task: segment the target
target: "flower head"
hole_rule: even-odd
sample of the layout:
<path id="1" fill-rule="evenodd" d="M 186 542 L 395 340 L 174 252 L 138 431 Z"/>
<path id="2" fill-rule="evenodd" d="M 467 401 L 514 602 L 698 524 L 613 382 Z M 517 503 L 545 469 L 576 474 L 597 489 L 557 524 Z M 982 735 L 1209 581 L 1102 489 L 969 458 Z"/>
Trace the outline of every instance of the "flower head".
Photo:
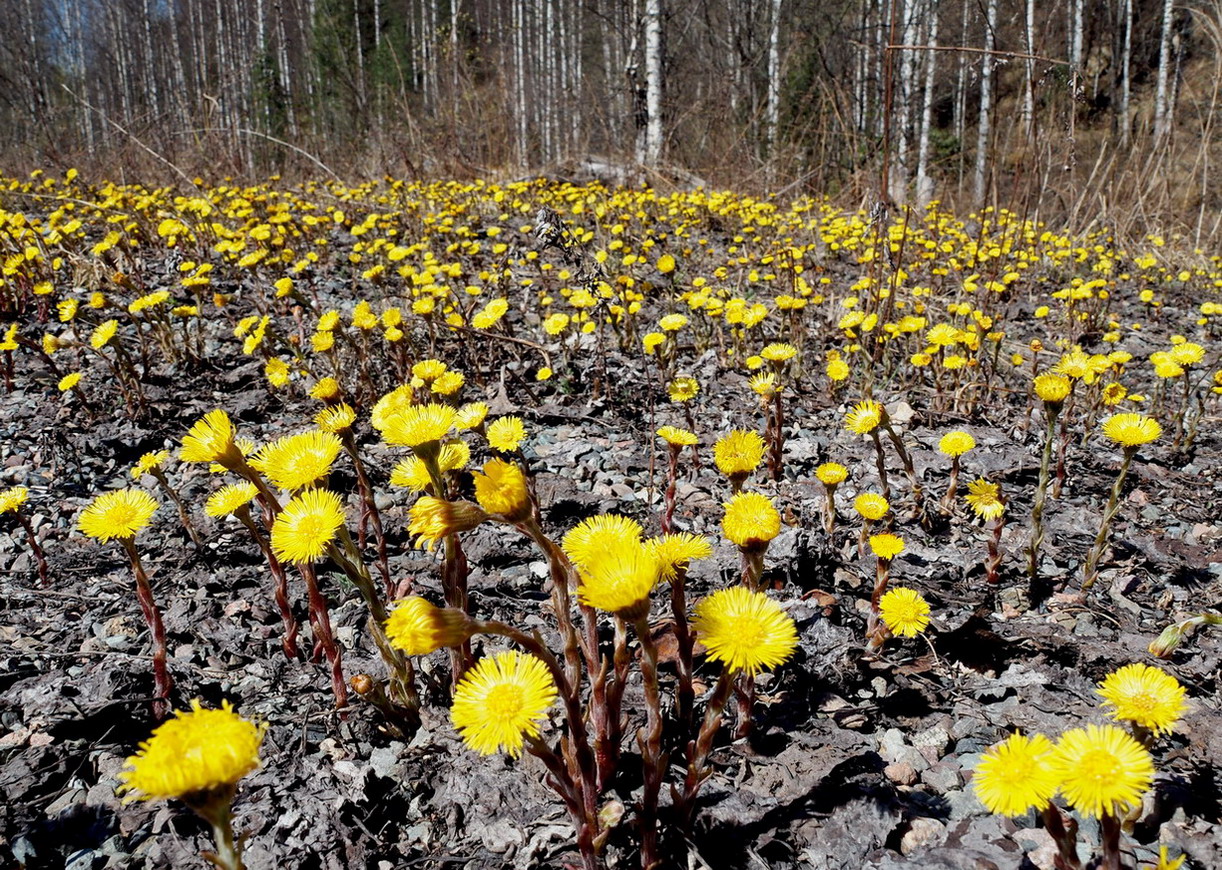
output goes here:
<path id="1" fill-rule="evenodd" d="M 679 569 L 686 570 L 691 561 L 708 558 L 712 555 L 712 547 L 707 538 L 690 533 L 668 533 L 647 542 L 654 550 L 659 560 L 661 568 L 661 579 L 668 582 L 674 580 Z"/>
<path id="2" fill-rule="evenodd" d="M 430 404 L 409 406 L 391 414 L 383 420 L 382 434 L 387 443 L 414 448 L 435 444 L 448 433 L 453 426 L 457 415 L 455 409 L 447 405 L 428 403 Z"/>
<path id="3" fill-rule="evenodd" d="M 1071 383 L 1068 377 L 1062 374 L 1046 372 L 1035 377 L 1033 384 L 1033 388 L 1038 398 L 1051 405 L 1059 405 L 1067 398 L 1071 390 Z"/>
<path id="4" fill-rule="evenodd" d="M 28 489 L 23 486 L 14 486 L 0 493 L 0 514 L 11 513 L 17 513 L 28 498 Z"/>
<path id="5" fill-rule="evenodd" d="M 893 534 L 885 532 L 869 536 L 869 544 L 872 552 L 878 559 L 892 560 L 906 548 L 903 539 Z"/>
<path id="6" fill-rule="evenodd" d="M 1154 769 L 1150 753 L 1125 731 L 1113 725 L 1096 726 L 1092 724 L 1065 732 L 1058 742 L 1050 762 L 1061 785 L 1061 792 L 1068 803 L 1079 812 L 1097 818 L 1104 814 L 1119 815 L 1125 808 L 1140 804 L 1142 795 L 1152 784 Z"/>
<path id="7" fill-rule="evenodd" d="M 339 496 L 331 491 L 319 489 L 311 489 L 298 494 L 291 499 L 276 518 L 271 533 L 271 546 L 277 558 L 284 562 L 299 563 L 311 563 L 321 558 L 345 520 L 343 505 Z"/>
<path id="8" fill-rule="evenodd" d="M 854 508 L 864 520 L 875 522 L 883 518 L 890 509 L 889 501 L 883 496 L 875 493 L 861 493 L 854 500 Z"/>
<path id="9" fill-rule="evenodd" d="M 684 429 L 668 425 L 660 427 L 657 431 L 657 435 L 673 447 L 693 446 L 698 443 L 698 438 L 696 434 Z"/>
<path id="10" fill-rule="evenodd" d="M 427 465 L 418 457 L 413 455 L 400 461 L 392 471 L 390 479 L 391 484 L 404 487 L 412 491 L 419 492 L 423 491 L 431 485 L 432 481 Z M 465 468 L 470 458 L 470 449 L 463 441 L 445 441 L 442 445 L 437 462 L 442 474 L 453 470 Z"/>
<path id="11" fill-rule="evenodd" d="M 943 435 L 939 442 L 939 451 L 952 458 L 960 456 L 973 449 L 977 445 L 974 437 L 969 433 L 959 430 L 954 430 Z"/>
<path id="12" fill-rule="evenodd" d="M 1117 413 L 1103 422 L 1102 427 L 1105 436 L 1126 448 L 1132 448 L 1152 442 L 1161 435 L 1161 425 L 1154 419 L 1138 413 Z"/>
<path id="13" fill-rule="evenodd" d="M 174 716 L 157 727 L 148 740 L 140 744 L 140 751 L 126 760 L 126 768 L 118 774 L 121 781 L 120 791 L 129 792 L 128 799 L 146 800 L 179 798 L 191 803 L 195 797 L 205 801 L 207 793 L 232 789 L 239 779 L 260 766 L 259 751 L 266 726 L 253 723 L 238 716 L 226 700 L 220 709 L 204 709 L 196 699 L 188 711 L 175 711 Z"/>
<path id="14" fill-rule="evenodd" d="M 323 432 L 336 435 L 340 435 L 350 430 L 355 422 L 355 411 L 349 404 L 341 403 L 322 409 L 314 418 L 315 425 Z"/>
<path id="15" fill-rule="evenodd" d="M 623 538 L 605 547 L 582 565 L 581 584 L 578 589 L 578 596 L 582 603 L 597 609 L 621 615 L 628 619 L 636 619 L 648 613 L 648 596 L 661 577 L 662 566 L 657 551 L 637 539 Z"/>
<path id="16" fill-rule="evenodd" d="M 295 491 L 312 486 L 326 479 L 337 456 L 342 449 L 342 441 L 334 434 L 317 430 L 311 430 L 306 432 L 281 438 L 261 448 L 249 464 L 267 476 L 275 486 L 288 491 Z"/>
<path id="17" fill-rule="evenodd" d="M 1003 515 L 1005 508 L 1005 504 L 1001 497 L 999 484 L 989 482 L 982 477 L 969 483 L 967 488 L 968 492 L 965 496 L 965 500 L 977 515 L 986 520 L 995 520 Z"/>
<path id="18" fill-rule="evenodd" d="M 881 597 L 879 604 L 879 615 L 892 634 L 899 637 L 914 637 L 929 625 L 930 606 L 919 592 L 905 587 L 892 587 Z"/>
<path id="19" fill-rule="evenodd" d="M 379 398 L 371 411 L 371 425 L 381 433 L 385 430 L 391 418 L 411 408 L 413 403 L 414 391 L 410 385 L 404 384 Z"/>
<path id="20" fill-rule="evenodd" d="M 578 568 L 583 568 L 603 551 L 619 541 L 629 539 L 640 542 L 643 530 L 639 523 L 629 518 L 612 514 L 605 514 L 586 519 L 565 534 L 562 540 L 562 549 Z"/>
<path id="21" fill-rule="evenodd" d="M 517 450 L 521 442 L 526 436 L 525 428 L 521 418 L 514 416 L 498 418 L 487 425 L 486 436 L 491 447 L 500 452 L 513 452 Z"/>
<path id="22" fill-rule="evenodd" d="M 454 608 L 438 608 L 420 596 L 411 596 L 396 602 L 386 622 L 386 635 L 392 645 L 410 655 L 426 655 L 442 647 L 455 646 L 465 642 L 471 635 L 475 626 L 466 614 Z"/>
<path id="23" fill-rule="evenodd" d="M 312 386 L 309 392 L 310 397 L 320 401 L 325 401 L 329 402 L 339 398 L 342 392 L 341 386 L 336 378 L 328 376 L 320 379 Z"/>
<path id="24" fill-rule="evenodd" d="M 868 434 L 874 431 L 881 423 L 883 411 L 882 405 L 875 401 L 867 399 L 857 404 L 846 416 L 846 427 L 851 431 L 860 435 Z"/>
<path id="25" fill-rule="evenodd" d="M 436 542 L 450 535 L 474 529 L 488 517 L 482 508 L 467 501 L 451 501 L 426 495 L 420 497 L 410 510 L 408 528 L 409 534 L 419 537 L 417 546 L 431 550 Z"/>
<path id="26" fill-rule="evenodd" d="M 168 449 L 144 453 L 131 470 L 131 475 L 134 480 L 139 481 L 141 477 L 164 464 L 171 457 Z"/>
<path id="27" fill-rule="evenodd" d="M 761 350 L 759 355 L 764 359 L 776 363 L 788 361 L 797 355 L 797 349 L 793 345 L 785 343 L 773 343 L 766 346 Z"/>
<path id="28" fill-rule="evenodd" d="M 494 458 L 486 463 L 482 473 L 473 473 L 476 499 L 482 509 L 491 514 L 504 517 L 511 522 L 520 522 L 530 517 L 531 509 L 529 492 L 525 475 L 517 464 Z"/>
<path id="29" fill-rule="evenodd" d="M 1186 708 L 1184 687 L 1172 676 L 1157 668 L 1139 662 L 1119 668 L 1098 685 L 1097 694 L 1104 699 L 1104 706 L 1116 720 L 1128 720 L 1156 734 L 1160 734 L 1170 730 Z"/>
<path id="30" fill-rule="evenodd" d="M 1032 808 L 1042 810 L 1056 793 L 1060 782 L 1050 764 L 1054 746 L 1047 737 L 1037 734 L 1030 737 L 1015 734 L 985 752 L 975 769 L 972 781 L 973 790 L 980 801 L 990 812 L 1011 817 L 1022 815 Z"/>
<path id="31" fill-rule="evenodd" d="M 129 539 L 146 526 L 159 505 L 157 501 L 144 490 L 124 489 L 98 495 L 84 510 L 79 517 L 78 526 L 85 535 L 103 542 L 115 539 Z"/>
<path id="32" fill-rule="evenodd" d="M 191 427 L 187 435 L 183 439 L 179 457 L 185 462 L 202 462 L 219 463 L 227 468 L 238 468 L 244 463 L 244 456 L 235 442 L 236 432 L 234 425 L 224 410 L 217 409 L 208 413 Z"/>
<path id="33" fill-rule="evenodd" d="M 710 658 L 721 662 L 729 671 L 745 671 L 750 675 L 779 666 L 789 659 L 797 645 L 798 637 L 793 620 L 777 603 L 762 592 L 754 592 L 740 585 L 716 592 L 696 604 L 693 625 Z"/>
<path id="34" fill-rule="evenodd" d="M 455 424 L 456 429 L 467 430 L 473 429 L 481 425 L 489 412 L 489 407 L 486 402 L 478 401 L 465 404 L 458 409 Z"/>
<path id="35" fill-rule="evenodd" d="M 81 372 L 70 372 L 62 377 L 58 382 L 57 387 L 60 392 L 66 392 L 76 387 L 79 383 L 82 377 Z"/>
<path id="36" fill-rule="evenodd" d="M 762 438 L 755 432 L 743 430 L 731 430 L 714 444 L 714 460 L 717 467 L 722 473 L 730 477 L 749 474 L 756 469 L 762 460 L 765 450 L 765 444 Z"/>
<path id="37" fill-rule="evenodd" d="M 694 398 L 699 393 L 699 383 L 692 377 L 683 376 L 674 378 L 669 384 L 667 388 L 671 401 L 678 403 L 685 403 Z"/>
<path id="38" fill-rule="evenodd" d="M 117 332 L 118 322 L 116 319 L 110 319 L 98 325 L 91 334 L 89 341 L 91 346 L 96 350 L 100 350 L 106 346 L 113 338 Z"/>
<path id="39" fill-rule="evenodd" d="M 463 678 L 455 689 L 451 714 L 454 725 L 470 748 L 482 755 L 490 755 L 502 750 L 515 757 L 520 753 L 524 742 L 523 735 L 538 736 L 541 722 L 546 719 L 546 710 L 556 701 L 557 693 L 551 674 L 538 658 L 515 651 L 507 651 L 483 658 Z"/>
<path id="40" fill-rule="evenodd" d="M 258 493 L 257 487 L 251 483 L 245 481 L 226 485 L 209 497 L 205 505 L 205 513 L 211 517 L 218 518 L 229 516 L 248 504 Z"/>
<path id="41" fill-rule="evenodd" d="M 779 534 L 781 522 L 779 513 L 769 498 L 759 493 L 738 493 L 723 505 L 726 511 L 722 524 L 723 532 L 728 540 L 743 548 L 753 548 L 765 546 Z"/>
<path id="42" fill-rule="evenodd" d="M 822 463 L 817 469 L 815 473 L 818 480 L 828 487 L 835 487 L 847 479 L 848 472 L 846 467 L 839 463 L 833 462 Z"/>

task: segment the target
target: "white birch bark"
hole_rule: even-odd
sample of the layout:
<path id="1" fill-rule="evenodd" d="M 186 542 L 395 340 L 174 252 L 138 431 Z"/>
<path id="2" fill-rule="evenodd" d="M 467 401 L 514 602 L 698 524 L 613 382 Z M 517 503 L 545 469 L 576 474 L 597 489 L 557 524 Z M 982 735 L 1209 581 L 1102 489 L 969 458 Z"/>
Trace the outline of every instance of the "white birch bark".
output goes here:
<path id="1" fill-rule="evenodd" d="M 928 172 L 929 166 L 930 138 L 932 123 L 932 111 L 935 86 L 937 50 L 925 52 L 925 76 L 919 137 L 918 152 L 916 195 L 918 206 L 923 207 L 933 198 L 933 181 Z M 938 45 L 939 18 L 937 4 L 932 2 L 930 12 L 926 44 L 932 48 Z"/>
<path id="2" fill-rule="evenodd" d="M 1034 100 L 1035 78 L 1035 65 L 1033 57 L 1027 57 L 1025 61 L 1024 69 L 1025 75 L 1021 114 L 1021 120 L 1025 133 L 1029 140 L 1034 136 Z M 1026 0 L 1025 7 L 1025 43 L 1027 55 L 1035 55 L 1034 41 L 1035 37 L 1035 0 Z"/>
<path id="3" fill-rule="evenodd" d="M 978 205 L 984 203 L 992 117 L 992 93 L 994 62 L 994 56 L 990 53 L 984 56 L 982 63 L 979 118 L 977 137 L 973 192 Z M 987 0 L 986 14 L 985 47 L 987 53 L 996 49 L 995 31 L 998 14 L 998 0 Z"/>
<path id="4" fill-rule="evenodd" d="M 1121 63 L 1122 69 L 1122 77 L 1119 114 L 1121 140 L 1123 147 L 1130 143 L 1131 128 L 1130 115 L 1132 42 L 1133 12 L 1132 0 L 1121 0 L 1121 13 L 1124 19 L 1123 43 Z"/>
<path id="5" fill-rule="evenodd" d="M 1154 135 L 1156 139 L 1161 139 L 1170 131 L 1168 99 L 1172 49 L 1173 0 L 1163 0 L 1162 19 L 1154 118 Z"/>
<path id="6" fill-rule="evenodd" d="M 783 0 L 772 0 L 770 25 L 768 43 L 768 75 L 767 108 L 765 138 L 766 152 L 770 161 L 775 158 L 778 129 L 781 92 L 781 71 L 780 26 Z"/>
<path id="7" fill-rule="evenodd" d="M 662 31 L 663 0 L 645 0 L 645 48 L 647 125 L 645 139 L 644 164 L 651 167 L 656 166 L 661 159 L 663 146 L 663 122 L 662 113 L 663 89 Z"/>

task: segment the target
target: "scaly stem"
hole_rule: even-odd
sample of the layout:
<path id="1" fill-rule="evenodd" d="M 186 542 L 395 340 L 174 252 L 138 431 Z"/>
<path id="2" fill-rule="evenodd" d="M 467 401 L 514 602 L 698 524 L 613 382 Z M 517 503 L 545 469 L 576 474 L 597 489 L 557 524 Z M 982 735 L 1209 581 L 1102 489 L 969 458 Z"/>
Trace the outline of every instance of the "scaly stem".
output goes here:
<path id="1" fill-rule="evenodd" d="M 180 518 L 196 550 L 202 553 L 203 547 L 201 540 L 190 518 L 189 511 L 177 493 L 170 485 L 164 474 L 160 469 L 154 468 L 149 471 L 162 489 L 175 505 Z"/>
<path id="2" fill-rule="evenodd" d="M 665 497 L 663 514 L 661 520 L 661 531 L 665 534 L 671 533 L 674 512 L 676 505 L 677 477 L 679 456 L 682 449 L 681 445 L 669 444 L 668 482 Z"/>
<path id="3" fill-rule="evenodd" d="M 317 576 L 312 563 L 299 563 L 298 568 L 306 584 L 312 623 L 316 636 L 316 640 L 326 655 L 331 666 L 332 685 L 337 709 L 345 708 L 348 703 L 347 688 L 342 669 L 342 654 L 335 641 L 330 621 L 328 605 L 318 586 Z"/>
<path id="4" fill-rule="evenodd" d="M 37 564 L 41 584 L 44 588 L 49 585 L 49 572 L 45 554 L 29 521 L 19 510 L 17 517 L 26 534 L 28 542 Z"/>
<path id="5" fill-rule="evenodd" d="M 641 644 L 642 652 L 641 664 L 647 714 L 647 727 L 638 731 L 637 740 L 641 751 L 644 783 L 640 818 L 642 870 L 650 870 L 658 864 L 657 821 L 658 798 L 666 765 L 661 749 L 663 727 L 658 674 L 658 653 L 650 633 L 647 617 L 642 617 L 634 623 Z"/>
<path id="6" fill-rule="evenodd" d="M 678 682 L 676 697 L 676 711 L 683 735 L 689 734 L 694 707 L 694 689 L 692 684 L 694 639 L 687 620 L 685 587 L 686 579 L 686 568 L 677 567 L 675 575 L 670 584 L 672 615 L 677 647 L 676 663 Z"/>
<path id="7" fill-rule="evenodd" d="M 1056 870 L 1081 870 L 1081 866 L 1077 853 L 1077 823 L 1071 819 L 1067 819 L 1060 809 L 1049 802 L 1040 813 L 1045 828 L 1057 846 L 1058 853 L 1054 858 Z"/>
<path id="8" fill-rule="evenodd" d="M 1101 862 L 1098 870 L 1121 870 L 1121 855 L 1120 844 L 1121 824 L 1120 819 L 1109 812 L 1105 812 L 1100 820 L 1101 836 Z"/>
<path id="9" fill-rule="evenodd" d="M 377 552 L 377 565 L 385 586 L 387 601 L 394 597 L 395 585 L 392 581 L 389 568 L 386 543 L 380 512 L 377 507 L 373 488 L 351 432 L 347 431 L 342 436 L 342 443 L 352 462 L 356 475 L 364 512 L 373 528 Z"/>
<path id="10" fill-rule="evenodd" d="M 887 630 L 880 617 L 880 603 L 889 583 L 889 568 L 892 560 L 877 557 L 876 581 L 871 600 L 871 611 L 868 621 L 867 629 L 868 649 L 873 650 L 880 648 L 886 637 Z"/>
<path id="11" fill-rule="evenodd" d="M 273 580 L 273 596 L 284 626 L 282 646 L 286 659 L 296 659 L 299 653 L 296 640 L 299 629 L 299 624 L 291 609 L 288 596 L 288 581 L 283 566 L 276 557 L 268 542 L 258 530 L 250 514 L 249 506 L 243 506 L 233 514 L 241 521 L 251 534 L 267 561 Z"/>
<path id="12" fill-rule="evenodd" d="M 215 852 L 204 852 L 204 858 L 221 870 L 244 870 L 240 846 L 235 839 L 232 823 L 232 817 L 230 805 L 231 795 L 217 795 L 209 805 L 199 806 L 189 803 L 193 810 L 209 823 L 212 830 L 215 847 Z"/>
<path id="13" fill-rule="evenodd" d="M 167 666 L 166 636 L 160 613 L 155 601 L 149 580 L 143 568 L 133 537 L 120 539 L 126 549 L 136 581 L 137 595 L 143 615 L 152 635 L 155 690 L 154 713 L 158 719 L 164 718 L 169 712 L 169 698 L 173 685 Z"/>
<path id="14" fill-rule="evenodd" d="M 676 791 L 672 794 L 683 832 L 690 833 L 695 813 L 695 802 L 701 786 L 708 775 L 706 767 L 713 743 L 722 721 L 724 709 L 729 697 L 734 681 L 734 672 L 723 670 L 707 702 L 704 719 L 696 739 L 689 742 L 687 747 L 688 767 L 682 795 Z"/>
<path id="15" fill-rule="evenodd" d="M 877 428 L 870 433 L 875 449 L 876 465 L 880 481 L 881 495 L 886 499 L 890 499 L 890 490 L 887 476 L 885 456 L 880 438 Z"/>
<path id="16" fill-rule="evenodd" d="M 560 796 L 568 808 L 575 830 L 576 838 L 584 870 L 601 870 L 602 864 L 598 857 L 595 845 L 598 822 L 597 815 L 587 812 L 582 801 L 580 785 L 574 781 L 564 763 L 548 745 L 539 737 L 527 734 L 525 738 L 525 746 L 528 752 L 543 762 L 549 773 L 548 783 Z"/>
<path id="17" fill-rule="evenodd" d="M 1028 551 L 1028 572 L 1030 583 L 1033 587 L 1038 574 L 1040 550 L 1044 536 L 1043 517 L 1050 475 L 1051 460 L 1056 430 L 1056 424 L 1060 406 L 1045 404 L 1045 411 L 1047 419 L 1040 470 L 1040 474 L 1031 516 L 1032 528 L 1032 535 Z"/>
<path id="18" fill-rule="evenodd" d="M 1123 484 L 1137 448 L 1133 447 L 1125 447 L 1121 467 L 1112 489 L 1104 511 L 1100 529 L 1093 546 L 1087 557 L 1084 568 L 1083 590 L 1090 588 L 1098 578 L 1098 565 L 1106 546 L 1111 524 L 1119 508 L 1119 500 Z"/>

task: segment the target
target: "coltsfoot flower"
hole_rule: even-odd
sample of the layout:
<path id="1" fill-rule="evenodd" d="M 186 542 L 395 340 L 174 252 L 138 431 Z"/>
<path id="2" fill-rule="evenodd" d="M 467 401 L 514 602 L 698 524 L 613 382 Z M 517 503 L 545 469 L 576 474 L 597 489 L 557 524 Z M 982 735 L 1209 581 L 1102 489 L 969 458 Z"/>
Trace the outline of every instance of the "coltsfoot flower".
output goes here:
<path id="1" fill-rule="evenodd" d="M 501 516 L 511 522 L 525 521 L 531 514 L 530 496 L 525 475 L 517 464 L 498 459 L 493 459 L 486 463 L 482 473 L 473 473 L 476 499 L 482 509 L 490 514 Z"/>
<path id="2" fill-rule="evenodd" d="M 321 431 L 337 435 L 347 432 L 353 425 L 355 421 L 355 411 L 349 404 L 342 403 L 326 408 L 318 412 L 314 419 L 315 423 Z"/>
<path id="3" fill-rule="evenodd" d="M 28 497 L 28 488 L 21 486 L 14 486 L 0 493 L 0 514 L 18 512 Z"/>
<path id="4" fill-rule="evenodd" d="M 337 435 L 319 430 L 312 430 L 300 434 L 283 437 L 261 448 L 250 461 L 251 466 L 265 475 L 278 488 L 292 492 L 312 486 L 326 478 L 343 446 Z"/>
<path id="5" fill-rule="evenodd" d="M 886 515 L 890 508 L 889 502 L 884 496 L 874 493 L 861 493 L 854 500 L 854 508 L 863 519 L 873 522 L 880 520 Z"/>
<path id="6" fill-rule="evenodd" d="M 1031 809 L 1042 810 L 1057 792 L 1060 781 L 1051 765 L 1051 758 L 1055 747 L 1047 737 L 1037 734 L 1028 737 L 1020 734 L 1015 734 L 985 752 L 975 769 L 972 781 L 973 792 L 990 812 L 1010 817 L 1021 816 Z"/>
<path id="7" fill-rule="evenodd" d="M 232 789 L 239 779 L 260 766 L 259 750 L 266 726 L 253 723 L 238 716 L 226 700 L 220 709 L 206 709 L 195 699 L 189 711 L 175 711 L 174 716 L 157 727 L 148 740 L 140 744 L 140 751 L 127 759 L 125 769 L 118 775 L 127 800 L 183 799 L 190 803 L 211 793 Z"/>
<path id="8" fill-rule="evenodd" d="M 99 495 L 82 511 L 78 523 L 79 528 L 85 535 L 103 542 L 115 539 L 129 539 L 146 526 L 159 505 L 157 501 L 145 491 L 136 489 L 124 489 Z"/>
<path id="9" fill-rule="evenodd" d="M 719 471 L 730 477 L 749 474 L 757 468 L 762 460 L 765 450 L 765 444 L 762 438 L 755 432 L 743 430 L 732 430 L 717 441 L 714 445 L 714 461 Z"/>
<path id="10" fill-rule="evenodd" d="M 968 493 L 964 496 L 965 500 L 977 515 L 985 520 L 995 520 L 1004 514 L 1005 504 L 1001 498 L 999 485 L 980 478 L 968 484 Z"/>
<path id="11" fill-rule="evenodd" d="M 872 552 L 878 559 L 892 560 L 906 548 L 903 539 L 893 534 L 885 532 L 869 536 L 869 544 Z"/>
<path id="12" fill-rule="evenodd" d="M 390 481 L 392 485 L 404 487 L 415 492 L 422 492 L 432 484 L 432 479 L 427 466 L 419 457 L 413 455 L 401 460 L 392 471 Z M 437 462 L 441 473 L 464 469 L 470 458 L 470 449 L 463 441 L 447 441 L 442 444 Z"/>
<path id="13" fill-rule="evenodd" d="M 1181 716 L 1186 706 L 1184 688 L 1174 677 L 1159 669 L 1139 662 L 1123 667 L 1112 673 L 1099 684 L 1097 691 L 1113 719 L 1129 721 L 1157 735 L 1169 731 Z"/>
<path id="14" fill-rule="evenodd" d="M 1059 405 L 1067 398 L 1071 389 L 1071 382 L 1065 375 L 1056 373 L 1045 373 L 1036 376 L 1033 382 L 1033 388 L 1038 398 L 1051 405 Z"/>
<path id="15" fill-rule="evenodd" d="M 882 405 L 875 401 L 867 399 L 860 402 L 846 415 L 845 422 L 847 428 L 854 433 L 861 435 L 872 433 L 881 423 L 883 410 Z"/>
<path id="16" fill-rule="evenodd" d="M 495 450 L 502 452 L 512 452 L 517 450 L 521 442 L 527 436 L 522 419 L 515 416 L 497 418 L 487 426 L 486 435 L 489 445 Z"/>
<path id="17" fill-rule="evenodd" d="M 387 443 L 414 448 L 419 448 L 435 444 L 448 433 L 455 423 L 457 416 L 455 409 L 447 405 L 431 403 L 423 405 L 415 405 L 393 412 L 383 420 L 382 434 Z"/>
<path id="18" fill-rule="evenodd" d="M 848 472 L 846 467 L 839 463 L 833 462 L 822 463 L 817 469 L 815 473 L 818 480 L 826 486 L 833 487 L 843 482 L 847 478 Z"/>
<path id="19" fill-rule="evenodd" d="M 396 602 L 386 621 L 386 635 L 392 645 L 410 655 L 426 655 L 443 647 L 459 645 L 470 638 L 475 627 L 472 620 L 462 611 L 452 608 L 438 608 L 420 596 L 412 596 Z"/>
<path id="20" fill-rule="evenodd" d="M 604 550 L 623 540 L 640 541 L 643 531 L 641 525 L 634 520 L 616 514 L 605 514 L 586 519 L 565 534 L 562 540 L 562 548 L 565 553 L 579 569 L 584 568 Z"/>
<path id="21" fill-rule="evenodd" d="M 678 447 L 693 446 L 698 443 L 698 438 L 696 434 L 684 429 L 667 425 L 659 428 L 656 434 L 670 445 Z"/>
<path id="22" fill-rule="evenodd" d="M 723 506 L 726 512 L 722 522 L 722 528 L 726 538 L 740 547 L 750 549 L 765 546 L 779 534 L 781 522 L 779 513 L 769 498 L 759 493 L 739 493 Z"/>
<path id="23" fill-rule="evenodd" d="M 789 659 L 797 645 L 798 638 L 794 622 L 778 603 L 762 592 L 754 592 L 742 586 L 736 586 L 713 593 L 696 605 L 693 625 L 710 658 L 721 662 L 729 671 L 744 671 L 751 675 L 779 666 Z"/>
<path id="24" fill-rule="evenodd" d="M 648 612 L 649 594 L 661 578 L 662 566 L 657 550 L 635 539 L 625 538 L 607 546 L 583 564 L 578 595 L 580 602 L 597 609 L 620 615 L 629 620 L 637 619 Z"/>
<path id="25" fill-rule="evenodd" d="M 244 455 L 235 442 L 236 430 L 225 410 L 217 409 L 208 413 L 191 427 L 187 435 L 183 439 L 179 457 L 185 462 L 201 462 L 218 463 L 228 468 L 240 467 L 244 462 Z"/>
<path id="26" fill-rule="evenodd" d="M 1097 726 L 1092 724 L 1063 733 L 1049 761 L 1060 783 L 1061 794 L 1077 812 L 1097 818 L 1105 814 L 1117 816 L 1130 807 L 1140 805 L 1143 794 L 1152 784 L 1154 769 L 1150 753 L 1124 730 L 1112 725 Z"/>
<path id="27" fill-rule="evenodd" d="M 316 489 L 304 491 L 291 499 L 276 518 L 271 534 L 271 546 L 277 558 L 284 562 L 299 563 L 312 563 L 321 558 L 345 520 L 343 505 L 339 496 L 331 491 Z"/>
<path id="28" fill-rule="evenodd" d="M 690 533 L 669 533 L 645 542 L 654 549 L 661 566 L 661 579 L 669 582 L 676 577 L 678 569 L 686 569 L 692 561 L 708 558 L 712 555 L 712 547 L 707 538 Z"/>
<path id="29" fill-rule="evenodd" d="M 504 751 L 514 758 L 519 755 L 524 744 L 524 735 L 538 736 L 548 708 L 556 701 L 557 693 L 551 674 L 538 658 L 515 651 L 506 651 L 484 658 L 464 676 L 455 689 L 451 711 L 452 720 L 467 746 L 484 756 Z"/>
<path id="30" fill-rule="evenodd" d="M 683 376 L 672 379 L 667 388 L 671 401 L 678 403 L 688 402 L 699 393 L 699 383 L 692 377 Z"/>
<path id="31" fill-rule="evenodd" d="M 943 435 L 939 442 L 939 451 L 952 458 L 960 456 L 973 449 L 977 445 L 974 437 L 969 433 L 959 430 L 954 430 Z"/>
<path id="32" fill-rule="evenodd" d="M 450 535 L 473 530 L 488 517 L 485 511 L 477 505 L 467 501 L 451 501 L 426 495 L 420 497 L 410 510 L 408 528 L 409 534 L 419 538 L 417 546 L 431 550 L 436 543 Z"/>
<path id="33" fill-rule="evenodd" d="M 225 485 L 209 497 L 205 505 L 205 513 L 209 516 L 216 518 L 226 517 L 234 513 L 251 502 L 259 492 L 254 484 L 244 481 L 238 483 Z"/>
<path id="34" fill-rule="evenodd" d="M 1161 425 L 1153 418 L 1137 413 L 1118 413 L 1105 420 L 1102 425 L 1104 435 L 1121 446 L 1128 448 L 1140 446 L 1156 440 L 1161 434 Z"/>
<path id="35" fill-rule="evenodd" d="M 893 635 L 900 637 L 914 637 L 926 628 L 929 623 L 930 606 L 919 592 L 905 587 L 893 587 L 883 595 L 879 603 L 879 616 Z"/>
<path id="36" fill-rule="evenodd" d="M 134 480 L 139 481 L 142 476 L 149 473 L 154 469 L 159 468 L 170 458 L 170 454 L 168 450 L 160 450 L 143 454 L 131 470 L 131 475 Z"/>

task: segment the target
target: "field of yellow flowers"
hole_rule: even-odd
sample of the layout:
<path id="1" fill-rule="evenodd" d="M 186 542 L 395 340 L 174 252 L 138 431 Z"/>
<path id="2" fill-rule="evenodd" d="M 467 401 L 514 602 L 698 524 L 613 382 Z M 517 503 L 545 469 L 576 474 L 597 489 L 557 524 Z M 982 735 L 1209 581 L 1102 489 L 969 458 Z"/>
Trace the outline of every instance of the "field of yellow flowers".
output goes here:
<path id="1" fill-rule="evenodd" d="M 1071 234 L 1004 210 L 957 216 L 937 208 L 852 213 L 820 200 L 534 182 L 206 185 L 159 189 L 68 174 L 0 179 L 0 369 L 0 584 L 0 865 L 25 867 L 434 868 L 1207 868 L 1221 866 L 1218 606 L 1222 597 L 1222 343 L 1222 259 L 1177 238 L 1116 241 L 1104 230 Z"/>

